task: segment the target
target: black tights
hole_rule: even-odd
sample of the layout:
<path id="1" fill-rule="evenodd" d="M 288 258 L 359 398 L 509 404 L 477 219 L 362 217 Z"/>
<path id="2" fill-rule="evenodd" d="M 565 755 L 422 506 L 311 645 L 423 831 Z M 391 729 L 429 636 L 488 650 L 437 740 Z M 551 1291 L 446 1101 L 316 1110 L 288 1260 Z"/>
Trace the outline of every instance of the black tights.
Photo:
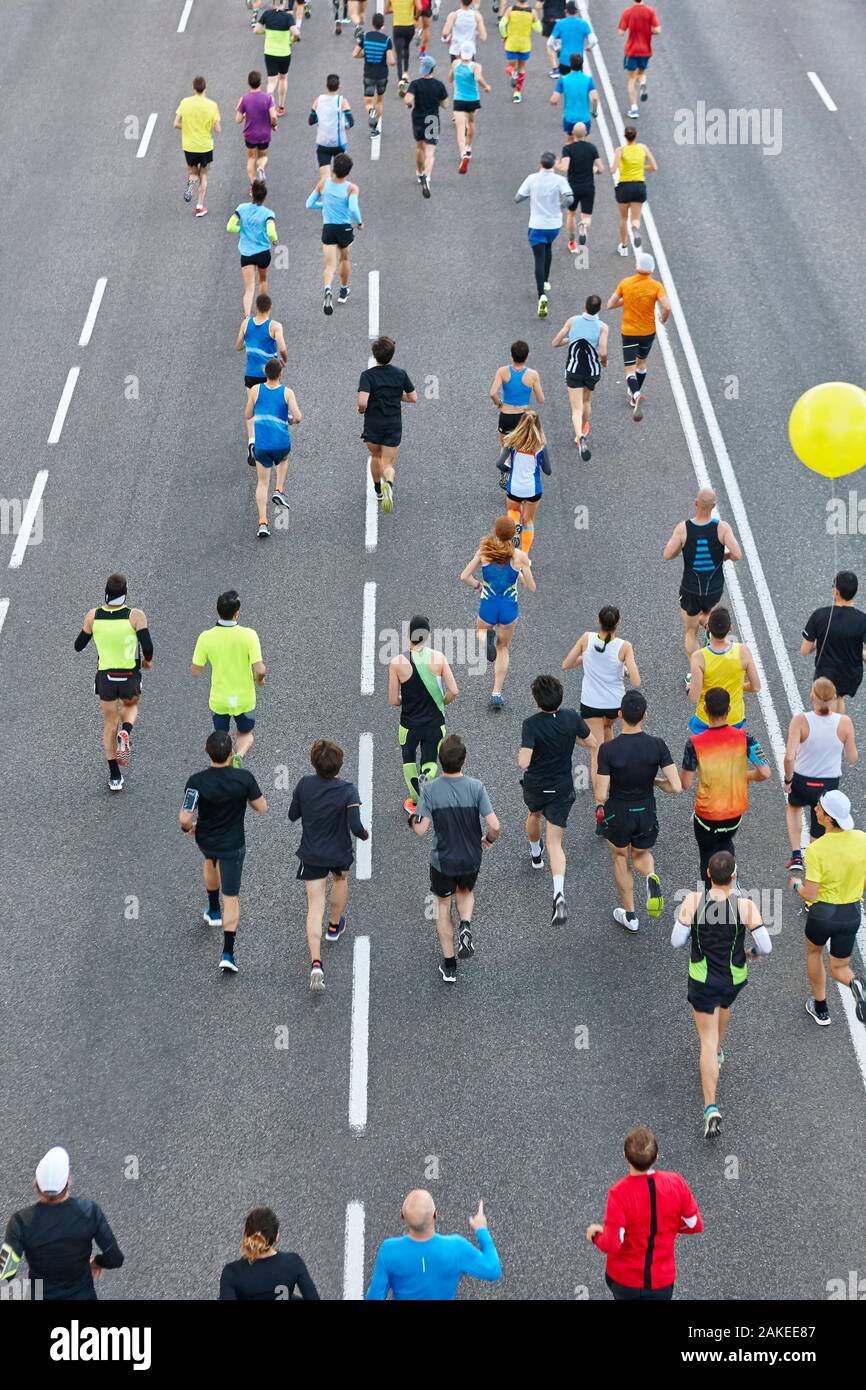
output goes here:
<path id="1" fill-rule="evenodd" d="M 541 243 L 532 245 L 533 252 L 536 286 L 539 297 L 544 293 L 544 285 L 549 281 L 552 258 L 552 243 Z"/>

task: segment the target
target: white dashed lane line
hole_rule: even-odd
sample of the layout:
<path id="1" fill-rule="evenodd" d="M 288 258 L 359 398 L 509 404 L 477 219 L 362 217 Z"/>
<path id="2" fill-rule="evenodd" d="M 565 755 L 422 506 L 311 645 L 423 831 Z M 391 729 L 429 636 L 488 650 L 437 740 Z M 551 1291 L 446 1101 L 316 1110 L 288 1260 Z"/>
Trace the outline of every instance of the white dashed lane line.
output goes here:
<path id="1" fill-rule="evenodd" d="M 823 102 L 829 111 L 833 112 L 837 112 L 837 107 L 830 96 L 827 90 L 816 73 L 812 71 L 808 71 L 807 76 Z"/>
<path id="2" fill-rule="evenodd" d="M 90 343 L 96 320 L 106 287 L 107 283 L 106 277 L 102 277 L 97 280 L 90 305 L 79 340 L 79 346 L 84 347 Z"/>
<path id="3" fill-rule="evenodd" d="M 149 115 L 135 156 L 140 159 L 146 155 L 157 119 L 158 113 L 154 112 Z"/>

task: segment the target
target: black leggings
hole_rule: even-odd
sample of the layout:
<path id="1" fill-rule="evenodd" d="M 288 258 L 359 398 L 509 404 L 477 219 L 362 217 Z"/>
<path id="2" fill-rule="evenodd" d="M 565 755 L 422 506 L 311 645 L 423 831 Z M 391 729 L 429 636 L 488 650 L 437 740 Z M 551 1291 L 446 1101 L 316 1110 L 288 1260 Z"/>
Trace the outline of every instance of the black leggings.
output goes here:
<path id="1" fill-rule="evenodd" d="M 335 21 L 340 20 L 340 14 L 341 0 L 332 0 L 334 17 Z M 342 0 L 342 19 L 346 20 L 348 16 L 348 0 Z"/>
<path id="2" fill-rule="evenodd" d="M 544 285 L 549 281 L 553 248 L 552 243 L 540 243 L 532 246 L 534 261 L 536 286 L 539 297 L 544 293 Z"/>
<path id="3" fill-rule="evenodd" d="M 708 871 L 708 863 L 713 854 L 720 851 L 726 851 L 734 855 L 734 837 L 740 825 L 741 817 L 737 818 L 732 822 L 713 822 L 703 823 L 695 816 L 693 822 L 694 832 L 700 854 L 700 870 L 702 878 L 709 884 Z"/>
<path id="4" fill-rule="evenodd" d="M 408 72 L 410 48 L 415 36 L 415 26 L 393 26 L 393 40 L 398 77 L 398 79 Z"/>

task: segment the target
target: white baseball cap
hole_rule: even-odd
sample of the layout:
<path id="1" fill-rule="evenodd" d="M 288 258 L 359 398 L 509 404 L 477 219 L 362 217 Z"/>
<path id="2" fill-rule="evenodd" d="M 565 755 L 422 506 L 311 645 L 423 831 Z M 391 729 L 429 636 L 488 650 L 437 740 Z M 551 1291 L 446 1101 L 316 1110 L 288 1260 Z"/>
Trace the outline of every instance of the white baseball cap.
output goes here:
<path id="1" fill-rule="evenodd" d="M 831 817 L 842 830 L 850 830 L 854 828 L 854 820 L 851 814 L 851 804 L 849 798 L 839 790 L 831 790 L 823 794 L 819 799 L 819 803 L 827 815 Z"/>
<path id="2" fill-rule="evenodd" d="M 69 1180 L 70 1168 L 70 1160 L 67 1151 L 62 1146 L 55 1146 L 50 1149 L 39 1162 L 35 1174 L 36 1184 L 42 1194 L 48 1196 L 58 1195 L 64 1191 Z"/>
<path id="3" fill-rule="evenodd" d="M 655 269 L 655 260 L 649 253 L 639 253 L 636 258 L 636 268 L 638 272 L 652 273 Z"/>
<path id="4" fill-rule="evenodd" d="M 475 49 L 473 43 L 466 42 L 461 45 L 460 52 L 460 56 L 462 60 L 467 61 L 474 59 Z"/>

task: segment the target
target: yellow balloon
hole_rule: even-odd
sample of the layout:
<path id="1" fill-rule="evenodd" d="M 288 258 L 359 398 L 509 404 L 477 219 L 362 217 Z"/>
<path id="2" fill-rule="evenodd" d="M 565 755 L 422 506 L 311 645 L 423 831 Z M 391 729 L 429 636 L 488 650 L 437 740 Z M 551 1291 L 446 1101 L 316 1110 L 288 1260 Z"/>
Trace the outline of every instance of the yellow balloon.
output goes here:
<path id="1" fill-rule="evenodd" d="M 854 472 L 866 464 L 866 391 L 854 384 L 841 382 L 824 382 L 806 391 L 794 405 L 789 418 L 788 430 L 791 446 L 800 461 L 808 468 L 828 478 L 838 478 Z"/>

